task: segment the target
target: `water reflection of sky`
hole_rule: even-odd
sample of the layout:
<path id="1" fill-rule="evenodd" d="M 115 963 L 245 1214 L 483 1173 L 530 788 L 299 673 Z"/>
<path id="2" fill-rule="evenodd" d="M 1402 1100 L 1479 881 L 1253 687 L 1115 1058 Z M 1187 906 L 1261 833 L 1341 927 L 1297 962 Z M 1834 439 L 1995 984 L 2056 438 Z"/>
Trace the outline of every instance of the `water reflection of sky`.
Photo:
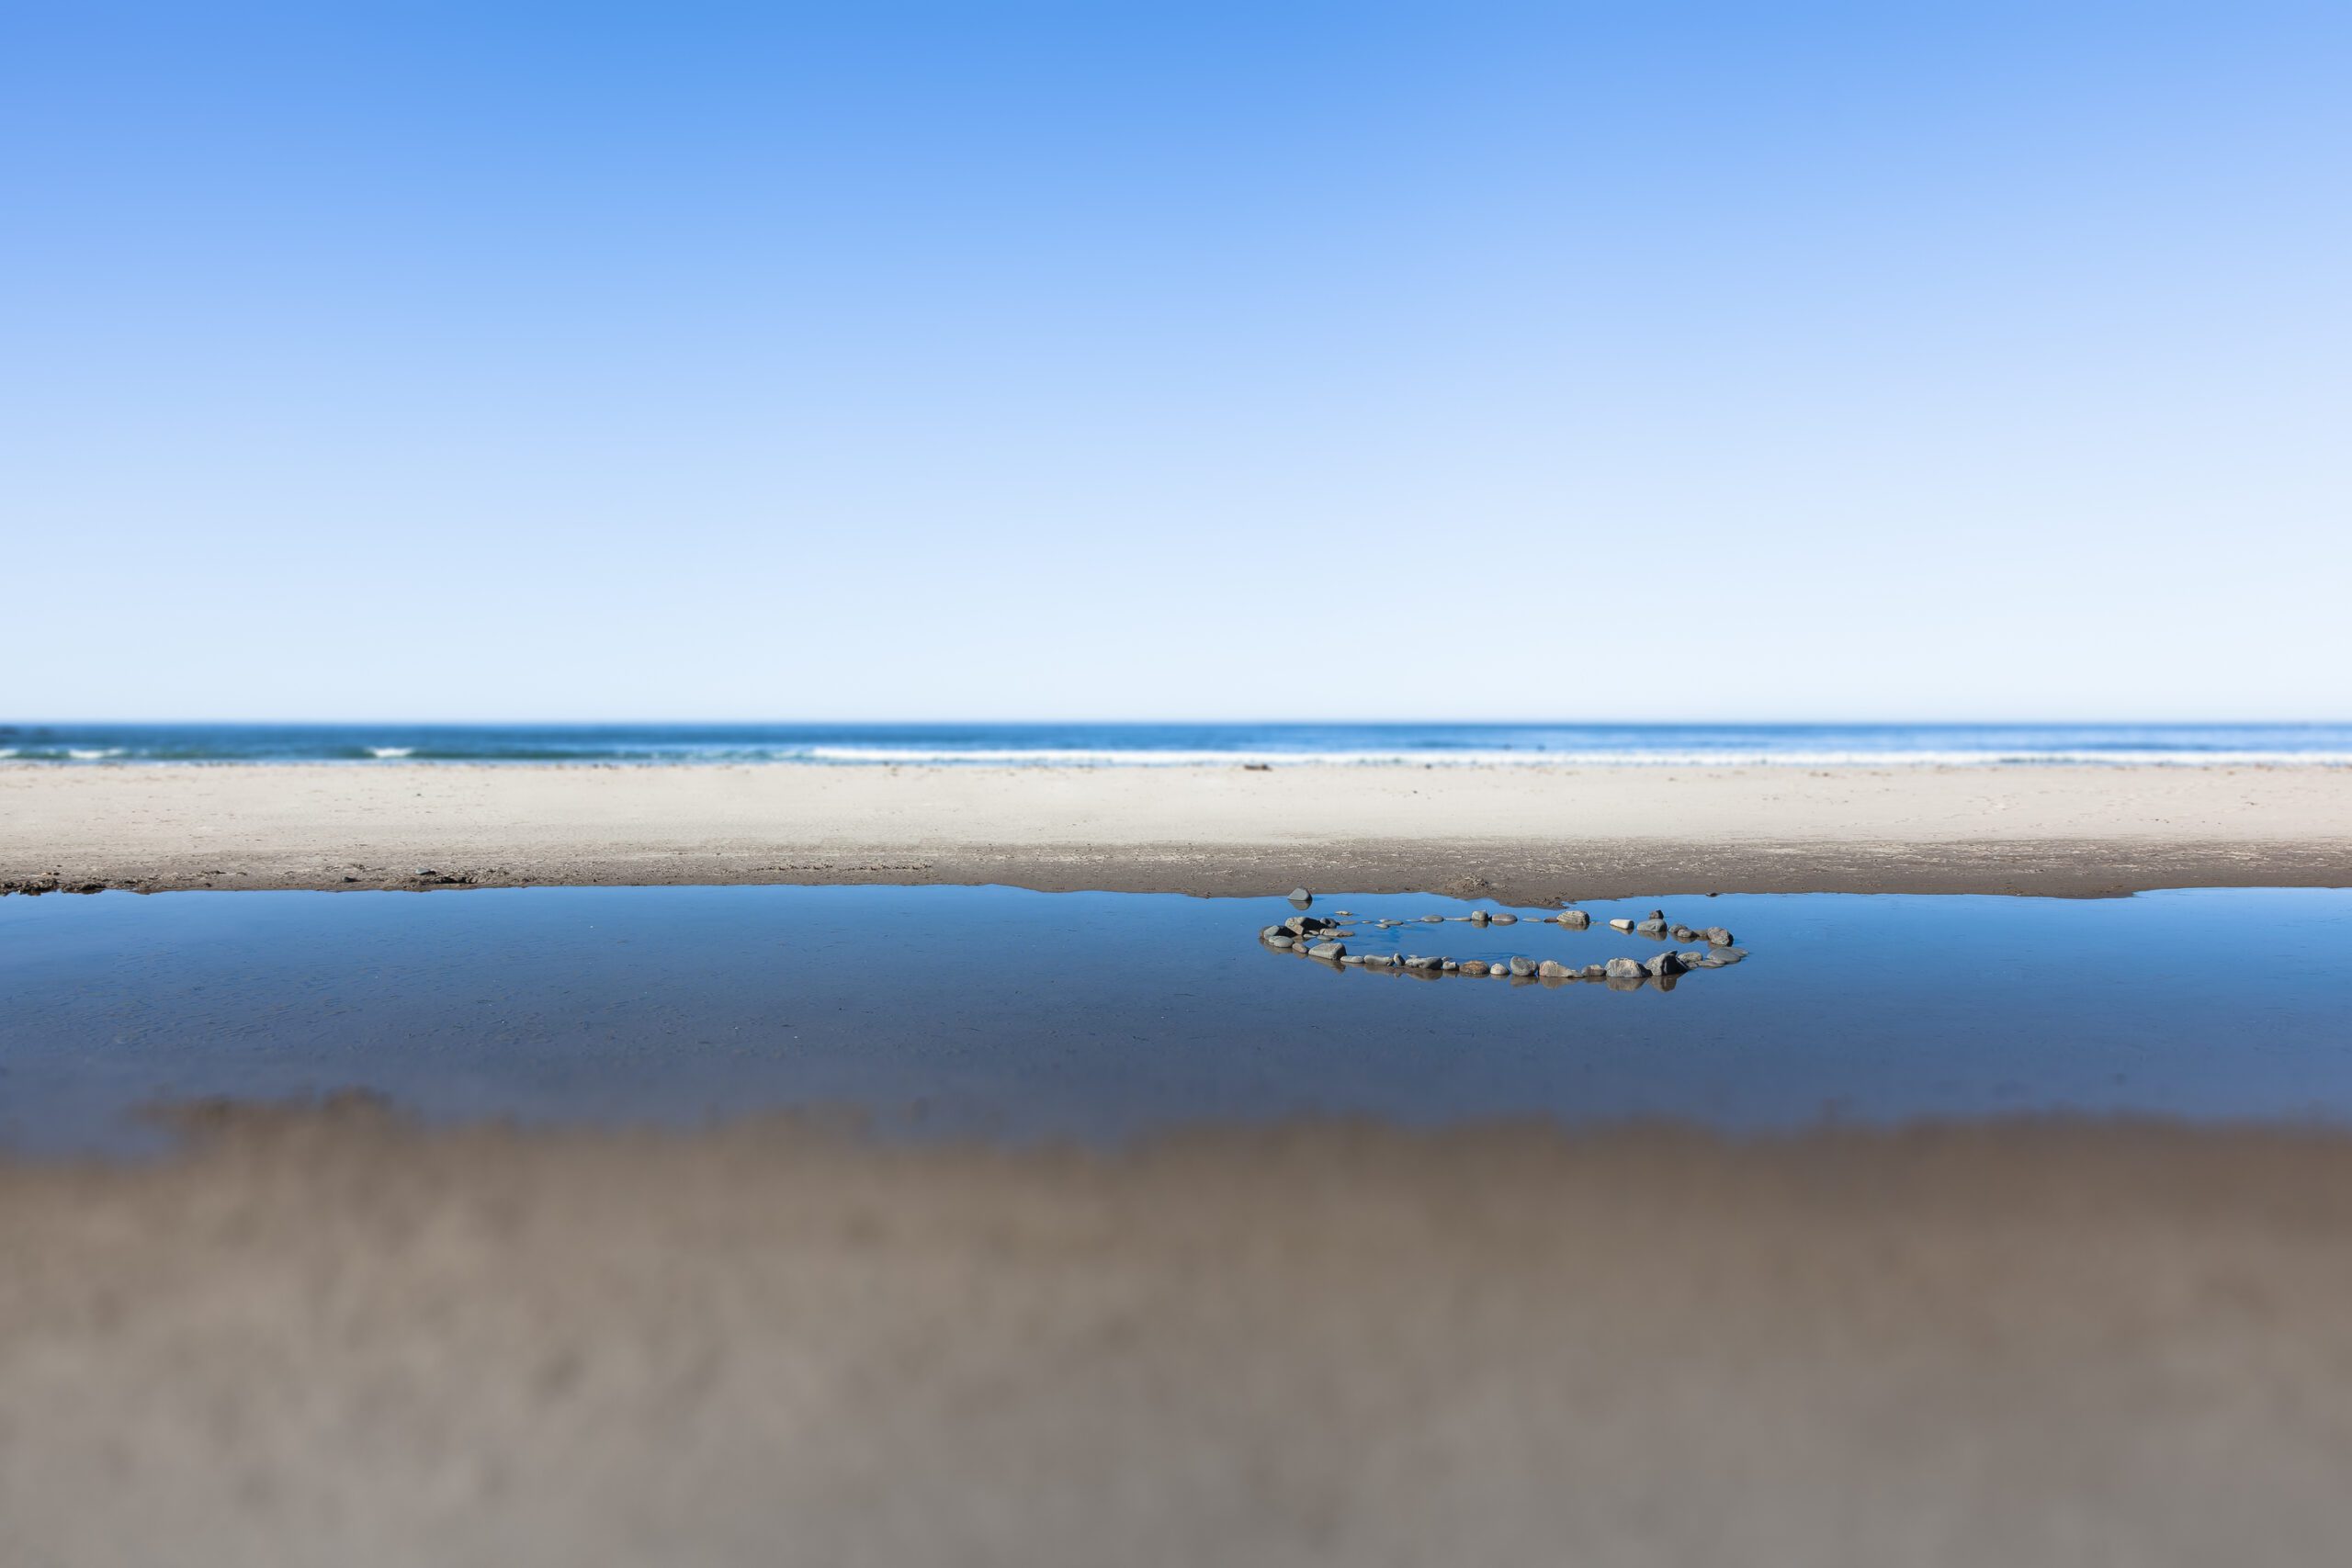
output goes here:
<path id="1" fill-rule="evenodd" d="M 271 1099 L 366 1087 L 430 1118 L 683 1122 L 790 1107 L 862 1108 L 893 1131 L 1105 1139 L 1182 1122 L 1344 1112 L 1418 1124 L 1534 1113 L 1574 1123 L 1663 1115 L 1739 1130 L 2037 1111 L 2352 1122 L 2352 891 L 2199 889 L 2094 901 L 1838 895 L 1754 896 L 1589 903 L 1595 927 L 1416 925 L 1383 934 L 1366 918 L 1467 912 L 1469 905 L 1431 897 L 1324 895 L 1316 911 L 1354 910 L 1357 949 L 1588 962 L 1659 950 L 1604 924 L 1657 906 L 1690 925 L 1729 925 L 1751 956 L 1736 967 L 1691 975 L 1668 994 L 1336 970 L 1261 947 L 1255 931 L 1294 911 L 1284 901 L 975 888 L 537 888 L 430 894 L 227 893 L 0 899 L 0 1140 L 26 1148 L 133 1147 L 124 1113 L 138 1104 L 212 1096 Z"/>

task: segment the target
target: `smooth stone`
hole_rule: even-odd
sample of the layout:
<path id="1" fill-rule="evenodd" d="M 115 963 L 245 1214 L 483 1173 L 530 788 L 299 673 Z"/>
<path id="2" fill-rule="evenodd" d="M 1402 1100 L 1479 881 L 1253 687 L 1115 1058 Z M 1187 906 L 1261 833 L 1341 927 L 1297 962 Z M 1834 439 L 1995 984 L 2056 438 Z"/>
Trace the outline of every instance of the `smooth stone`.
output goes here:
<path id="1" fill-rule="evenodd" d="M 1735 944 L 1733 933 L 1724 927 L 1708 927 L 1701 933 L 1711 945 L 1721 947 L 1729 947 Z"/>
<path id="2" fill-rule="evenodd" d="M 1367 963 L 1366 955 L 1353 954 L 1341 954 L 1337 961 L 1343 964 L 1354 966 L 1359 966 Z"/>
<path id="3" fill-rule="evenodd" d="M 1642 966 L 1651 976 L 1663 978 L 1683 973 L 1686 966 L 1674 952 L 1659 953 L 1647 960 Z"/>
<path id="4" fill-rule="evenodd" d="M 1442 972 L 1451 973 L 1459 971 L 1460 965 L 1458 962 L 1451 959 L 1443 959 L 1439 966 Z"/>
<path id="5" fill-rule="evenodd" d="M 1747 955 L 1747 950 L 1736 947 L 1714 948 L 1710 954 L 1711 958 L 1725 965 L 1738 963 Z"/>
<path id="6" fill-rule="evenodd" d="M 1515 976 L 1528 976 L 1535 975 L 1539 967 L 1535 960 L 1523 956 L 1516 955 L 1509 959 L 1509 972 Z"/>
<path id="7" fill-rule="evenodd" d="M 1351 918 L 1352 912 L 1343 909 L 1334 910 L 1335 916 L 1341 919 L 1345 919 Z"/>
<path id="8" fill-rule="evenodd" d="M 1678 952 L 1675 955 L 1686 968 L 1694 967 L 1706 961 L 1708 956 L 1705 952 L 1699 950 L 1685 950 Z"/>
<path id="9" fill-rule="evenodd" d="M 1425 923 L 1442 923 L 1445 920 L 1446 917 L 1437 914 L 1429 914 L 1419 918 Z"/>
<path id="10" fill-rule="evenodd" d="M 1660 937 L 1666 934 L 1666 924 L 1660 919 L 1648 919 L 1639 922 L 1634 929 L 1637 934 L 1652 937 Z"/>
<path id="11" fill-rule="evenodd" d="M 1697 940 L 1698 932 L 1687 925 L 1677 924 L 1671 927 L 1669 933 L 1677 942 L 1687 942 Z"/>
<path id="12" fill-rule="evenodd" d="M 1555 919 L 1556 923 L 1571 929 L 1588 929 L 1590 924 L 1589 913 L 1579 909 L 1569 909 L 1560 912 Z"/>
<path id="13" fill-rule="evenodd" d="M 1289 900 L 1295 903 L 1311 903 L 1312 896 L 1308 889 L 1302 887 L 1295 887 L 1289 895 Z"/>
<path id="14" fill-rule="evenodd" d="M 1546 960 L 1537 966 L 1536 972 L 1541 977 L 1563 979 L 1572 977 L 1573 972 L 1569 966 L 1554 960 Z"/>
<path id="15" fill-rule="evenodd" d="M 1386 968 L 1398 966 L 1400 961 L 1393 955 L 1384 954 L 1371 954 L 1364 957 L 1363 962 L 1367 967 Z"/>
<path id="16" fill-rule="evenodd" d="M 1466 976 L 1483 976 L 1487 973 L 1488 966 L 1486 962 L 1477 960 L 1461 961 L 1459 972 Z"/>
<path id="17" fill-rule="evenodd" d="M 1634 928 L 1634 922 L 1628 919 L 1611 919 L 1608 923 L 1611 928 L 1623 932 L 1632 932 Z"/>
<path id="18" fill-rule="evenodd" d="M 1581 972 L 1581 977 L 1589 980 L 1599 980 L 1606 978 L 1608 975 L 1607 967 L 1601 964 L 1591 964 L 1584 966 Z"/>
<path id="19" fill-rule="evenodd" d="M 1484 910 L 1478 910 L 1474 912 L 1468 917 L 1469 922 L 1477 925 L 1486 925 L 1491 922 L 1492 918 L 1488 912 Z"/>
<path id="20" fill-rule="evenodd" d="M 1498 912 L 1491 917 L 1492 923 L 1502 925 L 1517 924 L 1518 918 L 1515 914 L 1508 912 Z"/>
<path id="21" fill-rule="evenodd" d="M 1642 963 L 1629 957 L 1614 957 L 1608 960 L 1604 967 L 1605 977 L 1611 979 L 1638 979 L 1644 977 L 1645 972 Z"/>
<path id="22" fill-rule="evenodd" d="M 1667 919 L 1662 909 L 1654 908 L 1645 919 L 1652 921 L 1665 922 Z"/>
<path id="23" fill-rule="evenodd" d="M 1346 950 L 1343 944 L 1337 942 L 1324 942 L 1307 948 L 1308 956 L 1328 959 L 1337 959 L 1345 956 Z"/>
<path id="24" fill-rule="evenodd" d="M 1268 944 L 1279 950 L 1286 950 L 1295 947 L 1297 939 L 1289 933 L 1279 933 L 1265 939 Z"/>

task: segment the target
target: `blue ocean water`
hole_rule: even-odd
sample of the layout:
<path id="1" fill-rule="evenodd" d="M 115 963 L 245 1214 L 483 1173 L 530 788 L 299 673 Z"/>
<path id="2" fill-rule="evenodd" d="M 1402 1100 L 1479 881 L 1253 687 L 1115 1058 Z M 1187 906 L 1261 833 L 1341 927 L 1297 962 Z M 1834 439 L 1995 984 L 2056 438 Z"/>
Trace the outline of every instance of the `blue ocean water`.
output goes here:
<path id="1" fill-rule="evenodd" d="M 1116 765 L 1325 761 L 1441 763 L 1795 764 L 1980 762 L 2222 763 L 2290 761 L 2352 763 L 2352 724 L 1768 724 L 1747 725 L 1523 724 L 636 724 L 588 725 L 0 723 L 0 761 L 92 763 L 157 761 L 525 761 L 666 763 L 764 761 L 823 764 L 955 763 L 1012 765 Z"/>

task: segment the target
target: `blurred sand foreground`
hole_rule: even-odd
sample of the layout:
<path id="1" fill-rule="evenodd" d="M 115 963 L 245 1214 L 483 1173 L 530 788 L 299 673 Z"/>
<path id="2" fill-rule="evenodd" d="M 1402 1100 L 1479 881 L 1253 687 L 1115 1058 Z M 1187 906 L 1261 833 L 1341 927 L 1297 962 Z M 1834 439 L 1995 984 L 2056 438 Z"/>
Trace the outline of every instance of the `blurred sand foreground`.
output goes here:
<path id="1" fill-rule="evenodd" d="M 70 766 L 0 762 L 0 886 L 308 887 L 546 883 L 1007 883 L 1036 888 L 1273 894 L 1297 884 L 1351 892 L 1413 891 L 1538 900 L 1706 892 L 1869 891 L 2093 894 L 2182 886 L 2352 884 L 2352 767 L 1449 767 L 1331 765 L 1020 768 L 765 765 L 621 766 L 410 763 Z"/>
<path id="2" fill-rule="evenodd" d="M 364 1103 L 304 1112 L 218 1111 L 193 1156 L 148 1168 L 0 1167 L 0 1563 L 257 1568 L 261 1565 L 1100 1564 L 2297 1564 L 2343 1561 L 2352 1517 L 2352 1142 L 2324 1135 L 2044 1124 L 1737 1144 L 1663 1132 L 1577 1138 L 1518 1128 L 1433 1135 L 1334 1127 L 1183 1137 L 1120 1159 L 1057 1153 L 876 1150 L 841 1134 L 775 1122 L 698 1135 L 420 1134 Z"/>

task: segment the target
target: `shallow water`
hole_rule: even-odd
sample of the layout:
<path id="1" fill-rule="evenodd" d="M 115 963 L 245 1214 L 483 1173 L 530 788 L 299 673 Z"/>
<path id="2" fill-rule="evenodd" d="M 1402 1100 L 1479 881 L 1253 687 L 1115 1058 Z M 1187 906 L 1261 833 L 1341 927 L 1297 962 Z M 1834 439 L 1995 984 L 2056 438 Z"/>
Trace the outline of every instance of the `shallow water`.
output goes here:
<path id="1" fill-rule="evenodd" d="M 137 1151 L 160 1138 L 137 1108 L 207 1097 L 272 1100 L 365 1088 L 427 1118 L 677 1123 L 788 1108 L 859 1111 L 889 1134 L 1116 1140 L 1170 1125 L 1340 1113 L 1418 1124 L 1531 1114 L 1573 1124 L 1665 1116 L 1736 1131 L 2024 1112 L 2155 1113 L 2198 1119 L 2352 1122 L 2352 891 L 2194 889 L 2099 901 L 1902 896 L 1732 896 L 1658 900 L 1673 919 L 1732 928 L 1749 958 L 1659 991 L 1338 969 L 1263 948 L 1255 931 L 1294 911 L 1283 900 L 1030 892 L 998 887 L 773 887 L 490 889 L 438 894 L 255 892 L 0 898 L 0 1145 L 40 1151 Z M 1651 903 L 1590 903 L 1594 930 L 1449 923 L 1380 933 L 1358 919 L 1351 949 L 1596 961 L 1662 947 L 1604 926 Z M 1434 897 L 1325 895 L 1314 912 L 1408 917 L 1475 907 Z"/>

